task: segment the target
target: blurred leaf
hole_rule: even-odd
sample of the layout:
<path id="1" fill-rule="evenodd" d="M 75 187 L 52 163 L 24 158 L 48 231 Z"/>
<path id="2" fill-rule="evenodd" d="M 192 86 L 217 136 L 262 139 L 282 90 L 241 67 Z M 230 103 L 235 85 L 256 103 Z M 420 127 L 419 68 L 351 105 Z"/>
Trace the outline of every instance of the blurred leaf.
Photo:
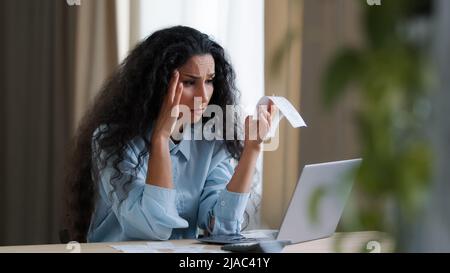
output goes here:
<path id="1" fill-rule="evenodd" d="M 365 7 L 364 19 L 365 25 L 366 47 L 359 50 L 348 48 L 341 49 L 331 61 L 326 71 L 323 92 L 325 106 L 334 106 L 349 85 L 358 84 L 362 105 L 356 113 L 356 122 L 363 161 L 357 174 L 357 179 L 360 183 L 360 188 L 364 194 L 365 200 L 357 206 L 356 211 L 358 215 L 356 223 L 360 224 L 362 229 L 378 229 L 398 234 L 399 226 L 412 221 L 426 200 L 432 168 L 432 156 L 429 146 L 422 138 L 423 134 L 422 129 L 425 121 L 423 112 L 427 110 L 423 103 L 425 95 L 431 81 L 430 72 L 425 62 L 426 53 L 422 47 L 401 33 L 402 28 L 416 14 L 420 5 L 424 6 L 424 0 L 417 5 L 413 0 L 384 1 L 380 8 Z M 399 211 L 395 218 L 393 211 Z M 388 204 L 384 200 L 392 200 Z"/>
<path id="2" fill-rule="evenodd" d="M 324 71 L 322 85 L 322 97 L 324 105 L 330 109 L 343 97 L 349 86 L 357 85 L 358 89 L 352 90 L 358 92 L 361 104 L 355 114 L 356 125 L 363 162 L 357 171 L 358 203 L 352 207 L 352 214 L 357 216 L 349 220 L 352 226 L 360 229 L 387 231 L 394 235 L 400 234 L 399 230 L 412 220 L 426 201 L 432 170 L 432 155 L 429 145 L 423 138 L 427 112 L 431 111 L 427 105 L 427 91 L 435 78 L 426 61 L 428 57 L 424 44 L 417 40 L 409 38 L 406 32 L 412 30 L 414 20 L 418 17 L 431 12 L 431 0 L 386 0 L 379 6 L 370 6 L 361 0 L 364 37 L 363 46 L 357 49 L 345 47 L 337 51 Z M 291 49 L 293 41 L 299 38 L 299 33 L 289 30 L 285 35 L 285 39 L 273 56 L 272 64 L 275 70 L 280 72 L 282 62 Z M 309 201 L 310 217 L 313 222 L 317 222 L 321 198 L 331 189 L 319 188 L 311 196 Z"/>
<path id="3" fill-rule="evenodd" d="M 336 56 L 331 62 L 327 70 L 326 70 L 323 83 L 324 83 L 323 90 L 323 99 L 326 106 L 330 107 L 336 102 L 347 86 L 350 83 L 354 80 L 358 80 L 361 75 L 362 63 L 361 57 L 359 52 L 353 49 L 344 49 L 336 54 Z"/>

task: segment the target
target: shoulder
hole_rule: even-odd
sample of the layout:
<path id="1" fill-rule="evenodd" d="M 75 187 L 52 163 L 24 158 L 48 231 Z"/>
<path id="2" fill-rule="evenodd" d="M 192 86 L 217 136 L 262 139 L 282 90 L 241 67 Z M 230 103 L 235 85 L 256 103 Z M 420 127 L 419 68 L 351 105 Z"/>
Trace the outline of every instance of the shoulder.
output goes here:
<path id="1" fill-rule="evenodd" d="M 110 125 L 102 124 L 95 129 L 92 135 L 92 147 L 94 151 L 98 151 L 101 150 L 99 146 L 100 146 L 100 143 L 99 143 L 102 139 L 106 137 L 114 130 L 116 126 L 112 125 Z M 126 143 L 125 150 L 126 154 L 127 154 L 131 156 L 135 156 L 139 155 L 141 151 L 142 151 L 147 147 L 143 138 L 139 136 L 136 136 L 130 140 Z"/>

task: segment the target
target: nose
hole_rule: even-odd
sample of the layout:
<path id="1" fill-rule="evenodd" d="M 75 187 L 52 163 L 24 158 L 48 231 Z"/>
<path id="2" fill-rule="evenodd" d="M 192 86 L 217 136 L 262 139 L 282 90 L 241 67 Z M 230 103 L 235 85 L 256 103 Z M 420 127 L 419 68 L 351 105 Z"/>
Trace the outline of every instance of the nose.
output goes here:
<path id="1" fill-rule="evenodd" d="M 206 83 L 202 83 L 197 93 L 197 95 L 199 98 L 200 96 L 203 103 L 209 102 L 208 101 L 208 97 L 207 90 L 205 84 Z"/>

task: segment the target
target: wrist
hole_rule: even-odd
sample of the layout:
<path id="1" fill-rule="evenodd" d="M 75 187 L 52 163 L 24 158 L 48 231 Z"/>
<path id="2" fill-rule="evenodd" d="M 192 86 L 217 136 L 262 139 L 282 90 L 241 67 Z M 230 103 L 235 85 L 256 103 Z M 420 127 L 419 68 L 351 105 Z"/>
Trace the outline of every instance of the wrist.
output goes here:
<path id="1" fill-rule="evenodd" d="M 262 149 L 262 143 L 258 143 L 255 141 L 245 141 L 244 144 L 244 151 L 252 152 L 256 153 L 260 153 Z"/>
<path id="2" fill-rule="evenodd" d="M 153 135 L 151 139 L 151 146 L 154 147 L 163 147 L 168 146 L 169 138 L 159 135 Z"/>
<path id="3" fill-rule="evenodd" d="M 169 136 L 164 136 L 166 135 L 156 132 L 155 131 L 152 135 L 151 139 L 151 143 L 153 144 L 164 143 L 168 142 L 169 138 Z"/>

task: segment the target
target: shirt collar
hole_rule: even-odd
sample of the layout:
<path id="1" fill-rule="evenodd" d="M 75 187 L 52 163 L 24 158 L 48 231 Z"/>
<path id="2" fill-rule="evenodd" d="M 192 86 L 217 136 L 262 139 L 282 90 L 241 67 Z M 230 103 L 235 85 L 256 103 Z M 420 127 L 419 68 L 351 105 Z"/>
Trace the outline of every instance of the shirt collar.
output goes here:
<path id="1" fill-rule="evenodd" d="M 179 151 L 182 153 L 186 160 L 189 160 L 190 158 L 190 146 L 191 142 L 190 140 L 182 139 L 180 143 L 178 144 L 179 148 Z"/>
<path id="2" fill-rule="evenodd" d="M 190 141 L 185 139 L 183 139 L 177 144 L 176 144 L 171 140 L 173 139 L 169 139 L 169 149 L 171 154 L 176 154 L 177 152 L 181 152 L 181 154 L 186 158 L 184 159 L 189 160 L 190 158 Z"/>

